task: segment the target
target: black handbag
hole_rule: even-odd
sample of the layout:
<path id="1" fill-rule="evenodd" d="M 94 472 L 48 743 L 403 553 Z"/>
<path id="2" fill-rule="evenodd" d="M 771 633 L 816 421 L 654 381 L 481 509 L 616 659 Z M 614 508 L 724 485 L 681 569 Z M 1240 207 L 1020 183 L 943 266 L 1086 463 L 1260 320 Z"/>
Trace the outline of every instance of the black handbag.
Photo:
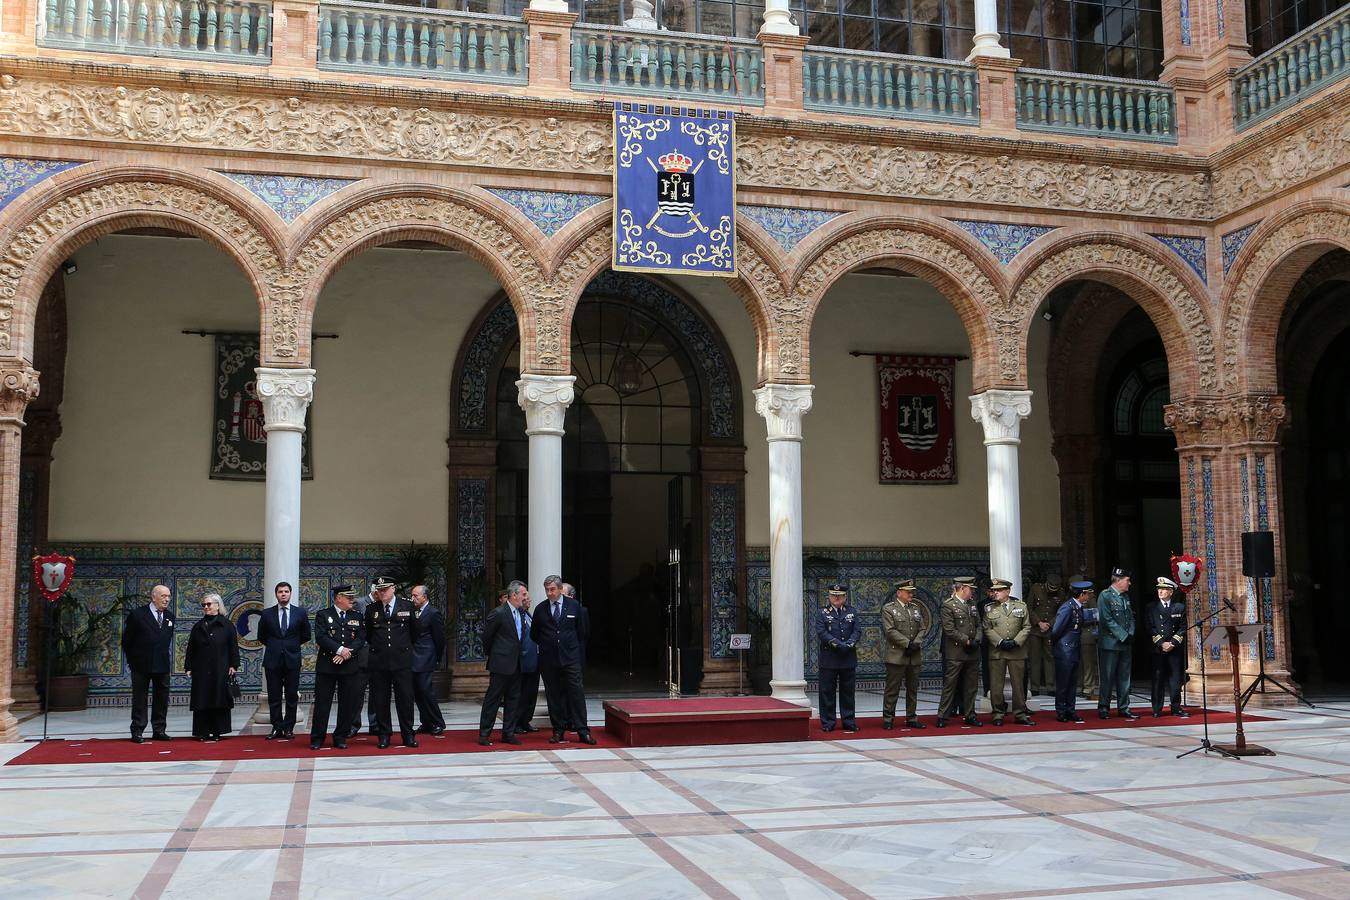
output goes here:
<path id="1" fill-rule="evenodd" d="M 228 684 L 231 698 L 234 700 L 240 700 L 242 695 L 242 688 L 237 675 L 230 677 Z"/>

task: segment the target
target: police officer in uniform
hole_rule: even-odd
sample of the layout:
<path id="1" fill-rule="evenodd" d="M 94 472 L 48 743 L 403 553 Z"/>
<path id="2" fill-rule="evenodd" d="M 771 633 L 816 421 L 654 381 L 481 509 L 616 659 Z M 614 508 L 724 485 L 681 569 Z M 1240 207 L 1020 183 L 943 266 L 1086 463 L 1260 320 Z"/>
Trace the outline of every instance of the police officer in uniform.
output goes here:
<path id="1" fill-rule="evenodd" d="M 1028 686 L 1033 695 L 1050 694 L 1055 688 L 1055 673 L 1051 642 L 1051 631 L 1058 610 L 1065 600 L 1061 576 L 1057 573 L 1050 573 L 1044 583 L 1032 584 L 1027 604 L 1032 626 L 1028 645 Z"/>
<path id="2" fill-rule="evenodd" d="M 1134 613 L 1128 593 L 1131 581 L 1131 572 L 1117 566 L 1112 572 L 1111 585 L 1098 596 L 1098 651 L 1100 674 L 1100 695 L 1098 701 L 1098 714 L 1101 719 L 1110 719 L 1110 703 L 1114 692 L 1120 716 L 1130 721 L 1138 718 L 1130 709 L 1132 645 L 1136 627 Z"/>
<path id="3" fill-rule="evenodd" d="M 904 580 L 895 584 L 895 598 L 884 606 L 881 613 L 881 622 L 885 645 L 885 659 L 886 677 L 882 716 L 883 730 L 892 730 L 894 716 L 902 681 L 906 691 L 906 727 L 920 729 L 926 727 L 917 719 L 917 699 L 922 656 L 923 618 L 919 603 L 914 600 L 915 586 L 913 580 Z"/>
<path id="4" fill-rule="evenodd" d="M 1018 598 L 1010 597 L 1011 582 L 996 578 L 991 584 L 994 601 L 985 612 L 984 633 L 990 648 L 991 688 L 990 698 L 993 711 L 993 724 L 1002 727 L 1007 710 L 1004 688 L 1005 674 L 1011 678 L 1013 716 L 1018 724 L 1030 726 L 1036 724 L 1030 717 L 1026 704 L 1026 663 L 1028 651 L 1026 643 L 1031 632 L 1030 616 L 1026 604 Z"/>
<path id="5" fill-rule="evenodd" d="M 326 738 L 334 691 L 338 696 L 337 726 L 333 734 L 333 744 L 336 749 L 346 749 L 350 726 L 355 715 L 359 715 L 359 665 L 366 652 L 364 622 L 352 607 L 356 592 L 350 585 L 340 585 L 333 588 L 333 604 L 314 613 L 313 631 L 318 648 L 315 664 L 315 684 L 310 747 L 313 751 L 321 749 Z"/>
<path id="6" fill-rule="evenodd" d="M 1077 580 L 1070 583 L 1070 598 L 1058 608 L 1050 634 L 1055 664 L 1055 697 L 1057 721 L 1081 724 L 1085 721 L 1076 713 L 1076 697 L 1081 659 L 1081 637 L 1088 630 L 1084 624 L 1085 605 L 1091 594 L 1092 583 L 1085 580 Z"/>
<path id="7" fill-rule="evenodd" d="M 365 621 L 367 644 L 369 649 L 368 674 L 372 718 L 371 729 L 378 739 L 379 749 L 387 748 L 391 742 L 390 693 L 392 688 L 403 746 L 418 747 L 414 727 L 413 648 L 421 631 L 414 604 L 409 600 L 395 597 L 393 580 L 381 575 L 372 585 L 373 602 L 366 608 Z"/>
<path id="8" fill-rule="evenodd" d="M 361 729 L 361 710 L 366 704 L 367 691 L 369 679 L 367 654 L 361 654 L 355 681 L 353 688 L 356 697 L 353 709 L 351 726 L 349 730 L 349 736 L 355 736 Z M 353 604 L 353 611 L 364 621 L 366 611 L 375 601 L 375 588 L 373 582 L 367 594 L 359 596 Z M 372 706 L 367 711 L 367 721 L 373 725 L 374 715 Z"/>
<path id="9" fill-rule="evenodd" d="M 824 732 L 833 732 L 837 718 L 842 719 L 843 730 L 847 732 L 859 732 L 855 714 L 855 687 L 857 660 L 856 645 L 861 636 L 861 625 L 854 608 L 847 604 L 847 590 L 843 584 L 834 584 L 828 589 L 829 604 L 816 613 L 815 629 L 819 644 L 819 690 L 818 695 L 821 725 Z M 836 718 L 836 691 L 838 695 L 838 715 Z"/>
<path id="10" fill-rule="evenodd" d="M 1184 600 L 1175 597 L 1177 586 L 1170 578 L 1158 577 L 1156 585 L 1157 601 L 1150 604 L 1147 612 L 1153 655 L 1152 709 L 1154 718 L 1161 717 L 1164 700 L 1170 700 L 1170 714 L 1180 718 L 1188 718 L 1189 714 L 1182 708 L 1181 687 L 1186 661 L 1185 639 L 1187 632 L 1186 608 Z"/>
<path id="11" fill-rule="evenodd" d="M 966 724 L 978 727 L 982 725 L 975 712 L 976 681 L 980 659 L 979 648 L 982 638 L 980 612 L 973 599 L 976 587 L 974 577 L 962 576 L 953 579 L 953 593 L 944 601 L 940 612 L 944 657 L 944 680 L 938 712 L 937 727 L 944 727 L 959 694 Z"/>

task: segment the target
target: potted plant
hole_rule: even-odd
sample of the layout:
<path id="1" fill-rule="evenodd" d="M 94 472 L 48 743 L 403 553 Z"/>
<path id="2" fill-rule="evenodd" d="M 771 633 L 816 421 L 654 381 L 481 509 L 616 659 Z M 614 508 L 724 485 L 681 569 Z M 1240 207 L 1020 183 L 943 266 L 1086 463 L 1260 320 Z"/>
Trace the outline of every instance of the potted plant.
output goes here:
<path id="1" fill-rule="evenodd" d="M 45 700 L 48 711 L 69 711 L 87 709 L 89 674 L 83 670 L 102 637 L 105 627 L 125 615 L 132 602 L 145 599 L 140 595 L 121 595 L 101 609 L 92 608 L 73 593 L 68 592 L 58 600 L 46 604 L 46 628 L 50 630 L 48 642 L 50 682 Z"/>
<path id="2" fill-rule="evenodd" d="M 771 693 L 772 661 L 772 639 L 771 616 L 769 612 L 761 612 L 752 606 L 746 605 L 746 620 L 751 639 L 750 664 L 749 674 L 752 692 L 757 695 L 767 695 Z"/>

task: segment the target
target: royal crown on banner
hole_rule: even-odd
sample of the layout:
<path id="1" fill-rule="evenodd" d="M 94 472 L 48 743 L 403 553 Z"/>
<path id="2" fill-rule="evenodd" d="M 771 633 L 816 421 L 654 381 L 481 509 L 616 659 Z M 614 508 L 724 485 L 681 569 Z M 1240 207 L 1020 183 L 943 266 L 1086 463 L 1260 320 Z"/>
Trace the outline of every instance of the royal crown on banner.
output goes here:
<path id="1" fill-rule="evenodd" d="M 648 271 L 727 276 L 736 275 L 734 117 L 730 112 L 617 102 L 614 113 L 615 143 L 613 269 L 627 271 Z"/>

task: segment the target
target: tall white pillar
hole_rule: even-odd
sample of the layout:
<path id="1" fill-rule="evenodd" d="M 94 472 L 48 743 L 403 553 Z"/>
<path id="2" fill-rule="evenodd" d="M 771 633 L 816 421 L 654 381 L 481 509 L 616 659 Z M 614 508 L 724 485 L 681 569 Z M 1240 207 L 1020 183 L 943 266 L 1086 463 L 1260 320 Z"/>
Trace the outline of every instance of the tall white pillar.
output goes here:
<path id="1" fill-rule="evenodd" d="M 517 382 L 519 406 L 525 411 L 529 452 L 528 545 L 528 588 L 535 606 L 543 597 L 543 579 L 552 574 L 562 575 L 562 441 L 566 411 L 574 399 L 574 376 L 523 374 Z"/>
<path id="2" fill-rule="evenodd" d="M 561 13 L 566 13 L 570 11 L 566 0 L 530 0 L 528 9 L 538 11 Z"/>
<path id="3" fill-rule="evenodd" d="M 972 50 L 966 61 L 971 61 L 977 57 L 1011 58 L 1009 50 L 1001 46 L 997 20 L 996 0 L 973 0 L 975 8 L 975 31 Z"/>
<path id="4" fill-rule="evenodd" d="M 973 418 L 983 425 L 986 445 L 991 577 L 1008 579 L 1012 584 L 1012 595 L 1023 599 L 1021 579 L 1022 563 L 1018 451 L 1021 420 L 1030 415 L 1032 391 L 1020 390 L 989 390 L 970 397 Z"/>
<path id="5" fill-rule="evenodd" d="M 269 607 L 275 604 L 274 586 L 281 581 L 291 583 L 298 600 L 299 584 L 302 464 L 303 438 L 307 408 L 312 400 L 315 369 L 260 368 L 256 370 L 256 391 L 263 404 L 265 431 L 267 435 L 264 570 L 264 604 Z"/>
<path id="6" fill-rule="evenodd" d="M 798 36 L 800 32 L 799 28 L 792 20 L 787 0 L 765 0 L 765 10 L 763 14 L 763 23 L 759 33 Z"/>
<path id="7" fill-rule="evenodd" d="M 811 409 L 813 385 L 767 384 L 755 391 L 757 412 L 766 419 L 769 447 L 769 496 L 771 581 L 772 697 L 800 705 L 810 705 L 805 693 L 803 623 L 801 462 L 802 416 Z"/>

